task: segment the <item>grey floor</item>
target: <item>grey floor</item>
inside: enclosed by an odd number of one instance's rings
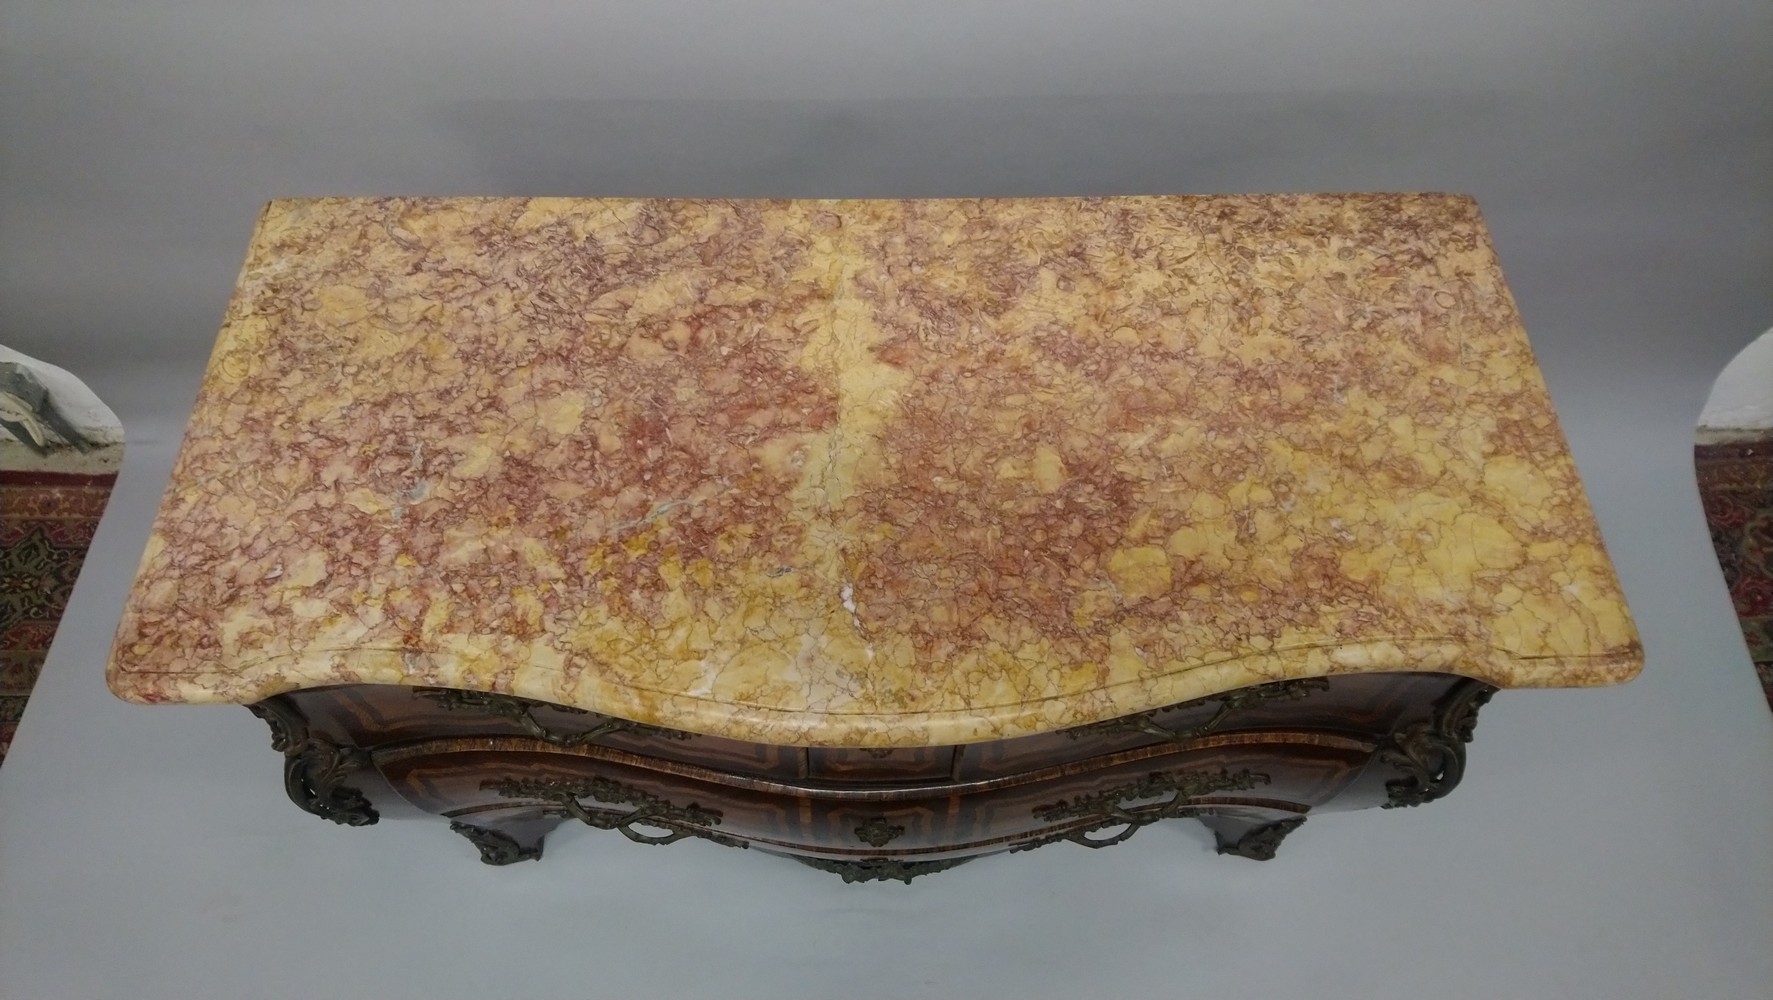
[[[130,458],[0,783],[0,998],[904,997],[1747,998],[1766,1000],[1773,975],[1773,730],[1710,550],[1691,472],[1691,433],[1713,374],[1773,320],[1773,12],[1754,0],[1625,5],[1586,0],[1239,5],[1030,1],[1013,17],[983,0],[630,5],[157,3],[19,0],[0,16],[0,340],[80,374],[125,420]],[[587,829],[560,830],[542,863],[489,869],[440,822],[395,820],[353,831],[301,814],[284,799],[266,728],[242,709],[125,706],[104,689],[104,657],[257,207],[272,196],[343,193],[905,195],[1257,191],[1465,190],[1482,203],[1648,650],[1644,676],[1616,690],[1503,692],[1483,713],[1464,786],[1427,808],[1314,818],[1270,864],[1218,857],[1195,824],[1158,825],[1113,850],[1054,847],[901,884],[853,886],[800,866],[696,842],[651,849]]]

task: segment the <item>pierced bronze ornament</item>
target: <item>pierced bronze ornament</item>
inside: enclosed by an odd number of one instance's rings
[[[246,706],[254,715],[266,721],[272,731],[272,748],[285,754],[284,782],[287,795],[300,809],[342,825],[365,826],[378,822],[379,814],[359,790],[343,783],[350,773],[370,767],[369,753],[359,748],[340,745],[312,734],[305,719],[279,699],[271,698]]]

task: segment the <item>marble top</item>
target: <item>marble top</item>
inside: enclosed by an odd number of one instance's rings
[[[1407,195],[887,201],[328,199],[274,201],[260,219],[114,646],[108,681],[131,701],[245,703],[292,689],[346,683],[432,685],[501,691],[686,730],[782,744],[880,746],[976,741],[1069,727],[1273,680],[1351,672],[1446,670],[1507,687],[1599,685],[1631,678],[1642,650],[1477,207],[1464,196]]]

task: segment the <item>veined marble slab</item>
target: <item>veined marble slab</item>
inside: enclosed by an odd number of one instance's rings
[[[537,199],[322,199],[273,202],[260,220],[114,646],[110,686],[132,701],[248,702],[296,688],[345,683],[435,685],[508,692],[659,725],[776,744],[885,746],[990,740],[1107,719],[1270,680],[1362,671],[1447,670],[1506,687],[1614,684],[1640,670],[1642,650],[1475,203],[1453,195],[1361,195],[793,202]]]

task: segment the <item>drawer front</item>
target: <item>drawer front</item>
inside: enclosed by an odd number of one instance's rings
[[[963,780],[987,780],[1142,747],[1185,744],[1227,734],[1281,731],[1336,733],[1375,742],[1404,722],[1426,717],[1438,699],[1464,679],[1447,674],[1403,673],[1303,679],[1254,686],[1165,708],[1050,733],[962,746],[955,776]]]
[[[272,697],[250,707],[271,725],[274,748],[284,753],[284,789],[301,809],[347,826],[372,825],[383,807],[408,804],[449,818],[491,864],[538,858],[547,831],[571,819],[653,845],[691,837],[790,856],[853,881],[913,878],[981,855],[1070,842],[1096,847],[1117,843],[1151,823],[1170,818],[1198,818],[1212,830],[1219,852],[1266,859],[1309,812],[1321,809],[1413,806],[1437,800],[1459,784],[1478,709],[1495,689],[1475,680],[1417,674],[1337,679],[1301,710],[1298,697],[1245,693],[1068,732],[953,748],[830,750],[756,745],[645,727],[573,709],[465,692],[383,687],[317,689]]]
[[[1184,745],[1217,735],[1280,730],[1334,732],[1375,740],[1411,719],[1422,716],[1460,677],[1415,673],[1297,680],[1253,687],[1171,707],[1057,732],[954,747],[879,748],[807,748],[753,743],[660,728],[542,702],[474,691],[362,685],[304,690],[286,695],[317,730],[340,743],[369,748],[440,738],[525,736],[563,749],[598,745],[653,758],[775,780],[872,786],[994,780],[1147,747]]]
[[[910,854],[939,856],[987,853],[1071,838],[1113,839],[1148,822],[1219,806],[1300,811],[1330,800],[1361,771],[1370,751],[1354,741],[1311,742],[1269,739],[1103,758],[1085,770],[1059,768],[1009,781],[871,790],[763,781],[591,747],[547,749],[525,740],[434,741],[376,752],[375,764],[399,793],[419,808],[471,823],[527,815],[558,815],[656,842],[692,837],[777,851],[849,858]]]
[[[556,747],[605,746],[651,757],[763,777],[794,780],[806,774],[806,758],[802,748],[759,744],[656,727],[604,715],[511,696],[451,689],[361,685],[311,689],[287,694],[315,729],[344,744],[370,748],[441,738],[494,737],[527,737]]]
[[[901,749],[813,748],[808,749],[808,778],[834,782],[876,784],[896,784],[908,782],[946,781],[952,779],[955,760],[955,747],[924,747]]]

